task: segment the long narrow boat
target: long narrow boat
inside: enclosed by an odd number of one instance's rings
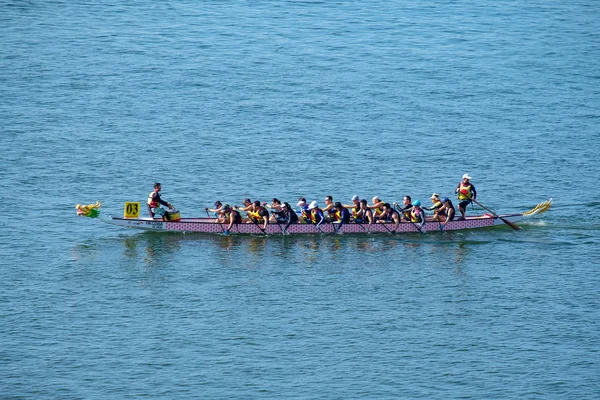
[[[307,234],[340,233],[349,234],[380,233],[416,233],[421,232],[416,224],[409,222],[401,222],[396,230],[396,223],[375,223],[370,225],[354,223],[343,224],[327,223],[320,226],[309,224],[292,224],[285,230],[285,224],[269,224],[264,231],[261,225],[249,223],[234,224],[228,234],[267,234],[271,235],[292,234]],[[93,217],[97,217],[104,222],[122,227],[161,232],[190,232],[224,234],[228,224],[215,223],[215,219],[203,218],[182,218],[178,221],[165,221],[149,218],[131,218],[104,216],[99,212],[100,203],[84,207],[91,207],[91,215],[86,215],[78,211],[78,214]],[[551,207],[552,198],[539,204],[531,210],[522,213],[497,215],[486,214],[477,216],[468,216],[465,220],[451,221],[443,225],[435,221],[429,221],[424,224],[423,231],[432,232],[466,230],[490,227],[507,224],[512,225],[527,218],[544,213]]]

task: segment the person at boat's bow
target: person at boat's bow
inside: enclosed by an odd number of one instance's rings
[[[149,194],[148,198],[147,203],[150,208],[152,218],[153,217],[161,217],[165,221],[169,221],[169,212],[160,206],[162,205],[167,207],[171,210],[174,210],[172,204],[166,201],[162,200],[159,192],[162,190],[161,184],[157,182],[154,185],[154,190]]]

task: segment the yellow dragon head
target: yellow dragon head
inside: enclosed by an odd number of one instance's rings
[[[77,209],[77,215],[86,217],[95,218],[99,215],[99,210],[102,205],[102,203],[98,201],[94,204],[84,205],[77,204],[75,208]]]

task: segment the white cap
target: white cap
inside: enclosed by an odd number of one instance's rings
[[[300,200],[297,204],[297,206],[303,206],[306,202],[302,200]]]
[[[353,201],[357,200],[361,200],[360,199],[358,195],[354,195],[351,200]]]
[[[468,179],[470,180],[471,178],[468,174],[464,174],[462,178],[463,179]]]
[[[314,202],[311,202],[308,208],[310,210],[311,210],[318,207],[317,201],[312,201]]]
[[[432,199],[436,198],[439,199],[439,194],[435,193],[433,193],[431,197]]]

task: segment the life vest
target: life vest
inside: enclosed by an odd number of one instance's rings
[[[316,224],[321,221],[317,221],[317,218],[319,214],[319,211],[322,215],[322,211],[318,208],[314,208],[310,213],[310,221],[314,224]]]
[[[300,219],[301,223],[306,223],[311,220],[311,213],[307,209],[303,209],[301,214],[301,218]]]
[[[255,211],[249,211],[248,214],[249,218],[250,218],[255,221],[261,223],[259,222],[264,222],[264,220],[263,216],[259,215],[261,214],[261,211],[266,210],[262,207],[259,207],[259,209]]]
[[[382,208],[374,208],[373,211],[374,217],[379,217],[382,213],[383,215],[383,206],[380,207]]]
[[[436,215],[438,214],[440,209],[443,205],[444,204],[440,201],[436,201],[433,206],[434,210],[434,215]]]
[[[413,207],[413,208],[411,211],[410,216],[411,222],[416,223],[422,222],[421,219],[421,212],[420,214],[421,209],[417,207]]]
[[[227,218],[230,218],[231,214],[233,214],[234,222],[234,224],[238,224],[242,222],[242,218],[240,213],[236,211],[231,210],[225,214],[226,219]]]
[[[461,182],[459,185],[458,195],[458,199],[462,201],[465,200],[469,200],[472,198],[473,194],[471,186],[471,184],[465,185]]]
[[[352,218],[357,219],[363,218],[361,217],[360,206],[355,206],[357,207],[352,208]]]
[[[147,204],[152,208],[157,208],[161,205],[160,204],[159,202],[154,199],[156,198],[152,196],[155,195],[155,192],[151,192],[148,197]]]
[[[341,221],[341,211],[337,209],[334,209],[330,210],[330,217],[333,219],[331,220],[339,221],[337,222]]]

